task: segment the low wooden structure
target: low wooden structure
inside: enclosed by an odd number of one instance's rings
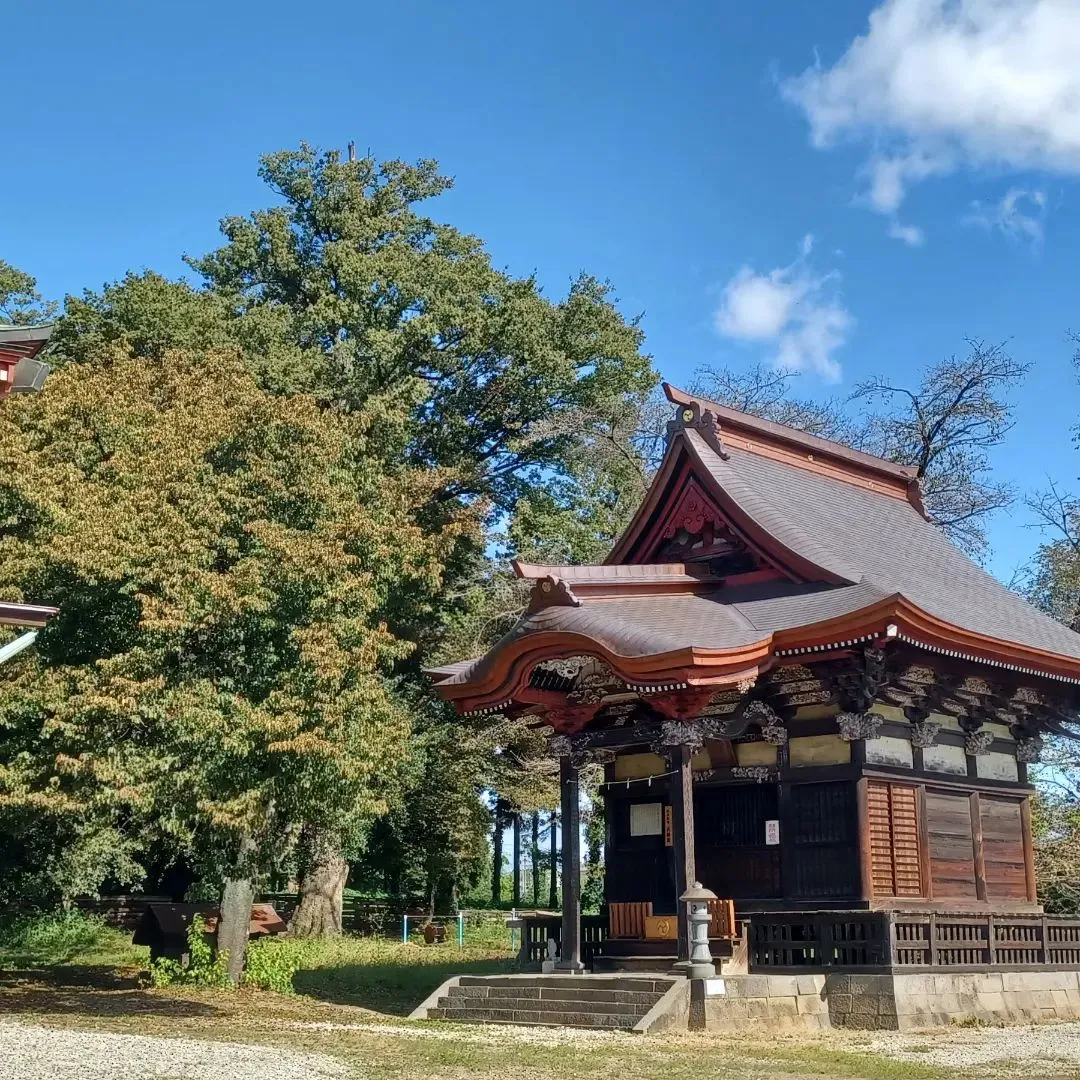
[[[675,408],[665,459],[645,501],[603,566],[515,566],[519,575],[534,582],[529,611],[487,655],[432,671],[436,691],[466,713],[522,714],[547,729],[560,765],[565,868],[560,970],[575,972],[644,913],[675,916],[680,928],[667,962],[688,960],[686,915],[676,900],[695,879],[734,904],[735,915],[746,924],[752,970],[1049,967],[1080,964],[1073,942],[1080,923],[1042,918],[1034,876],[1028,770],[1048,736],[1070,737],[1080,704],[1080,636],[1036,611],[966,558],[926,518],[913,470],[666,388]],[[581,917],[578,907],[578,776],[587,764],[603,768],[607,834],[605,846],[607,917]],[[549,935],[526,926],[528,952]]]
[[[196,915],[203,916],[207,938],[216,934],[219,917],[219,906],[211,904],[149,903],[145,907],[135,927],[132,944],[149,947],[151,961],[161,958],[170,958],[186,965],[189,953],[188,932]],[[248,938],[284,933],[288,927],[269,903],[252,904]]]

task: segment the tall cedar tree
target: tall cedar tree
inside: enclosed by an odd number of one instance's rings
[[[413,647],[391,634],[381,614],[402,582],[429,594],[440,588],[441,555],[454,531],[435,537],[414,520],[443,477],[431,470],[407,470],[396,480],[372,464],[369,442],[379,434],[363,413],[331,413],[306,396],[269,396],[233,354],[166,352],[159,360],[100,354],[94,365],[73,365],[53,375],[40,397],[10,400],[0,412],[0,494],[4,523],[0,549],[0,591],[10,599],[47,599],[61,609],[33,649],[8,666],[0,686],[0,829],[16,838],[30,825],[39,845],[43,822],[61,845],[74,841],[85,850],[45,852],[59,872],[113,844],[106,866],[120,872],[132,837],[156,831],[219,876],[240,881],[271,864],[298,822],[339,838],[387,809],[384,795],[407,753],[409,725],[392,673]],[[465,513],[450,530],[471,528]]]
[[[457,517],[463,504],[476,508],[493,527],[528,492],[560,484],[572,471],[571,459],[579,442],[602,437],[611,420],[627,411],[657,383],[636,323],[619,314],[608,286],[583,274],[560,301],[548,300],[533,277],[519,278],[494,267],[480,240],[427,216],[426,206],[451,186],[433,161],[346,161],[306,146],[262,158],[260,174],[278,198],[275,206],[221,222],[225,245],[190,264],[204,279],[201,290],[149,274],[133,275],[99,293],[70,299],[52,351],[55,361],[96,364],[102,347],[121,342],[139,356],[158,357],[166,348],[230,344],[238,349],[261,386],[276,393],[310,393],[326,410],[346,414],[360,410],[380,421],[379,434],[365,450],[393,480],[406,469],[433,475],[418,518],[433,535]],[[465,535],[447,539],[439,557],[447,566],[449,587],[432,597],[406,582],[387,599],[387,620],[394,634],[421,646],[403,670],[417,684],[416,669],[439,640],[444,620],[469,602],[468,582],[484,572],[483,544]],[[297,926],[321,930],[323,923],[305,914],[342,870],[337,838],[304,823],[305,868]],[[433,755],[423,755],[434,771],[422,774],[417,784],[439,784]],[[448,712],[431,724],[455,723]],[[404,799],[425,797],[416,790],[402,793]],[[476,796],[486,781],[478,775]]]

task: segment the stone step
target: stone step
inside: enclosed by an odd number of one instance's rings
[[[450,988],[449,996],[455,1000],[488,1001],[495,1002],[504,999],[528,1000],[545,1002],[565,1000],[578,1001],[586,1000],[617,1004],[632,1007],[644,1006],[649,1007],[662,997],[664,991],[650,990],[632,990],[536,986],[524,984],[505,986],[486,986],[460,985]]]
[[[475,1022],[512,1024],[528,1026],[555,1026],[628,1030],[633,1028],[640,1018],[636,1016],[623,1013],[571,1012],[554,1014],[531,1010],[464,1008],[447,1008],[437,1007],[429,1010],[428,1017],[456,1022]]]
[[[528,998],[477,998],[458,996],[449,996],[438,999],[437,1007],[448,1012],[462,1010],[508,1010],[516,1012],[536,1012],[553,1017],[576,1013],[590,1013],[610,1015],[626,1015],[638,1019],[649,1011],[655,1000],[645,1003],[630,1005],[624,1003],[599,1000],[593,997],[557,1000]]]
[[[662,971],[642,977],[610,975],[586,975],[580,976],[560,975],[486,976],[460,976],[458,986],[488,986],[509,987],[515,985],[556,989],[616,990],[661,993],[666,992],[676,980]]]

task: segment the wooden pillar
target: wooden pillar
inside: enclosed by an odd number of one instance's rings
[[[581,959],[580,866],[580,837],[579,782],[578,771],[567,755],[560,758],[560,781],[561,803],[563,884],[562,893],[562,939],[557,969],[567,973],[576,973],[583,970]]]
[[[930,853],[929,824],[927,806],[926,789],[925,785],[918,785],[917,794],[918,836],[920,863],[920,873],[922,888],[922,895],[927,899],[934,899],[932,868]]]
[[[675,774],[672,778],[671,793],[678,936],[678,963],[688,965],[690,956],[688,910],[678,899],[696,879],[693,790],[692,785],[692,752],[689,746],[682,745],[674,748],[672,756]]]
[[[1030,798],[1024,798],[1020,804],[1022,837],[1025,868],[1026,889],[1027,899],[1030,903],[1038,903],[1037,885],[1035,871],[1030,802]]]
[[[513,841],[513,855],[512,859],[513,877],[513,905],[515,909],[521,907],[521,887],[522,883],[521,876],[521,816],[520,812],[515,811],[513,817],[512,837]]]
[[[558,815],[553,809],[548,822],[548,868],[551,876],[548,880],[548,906],[553,909],[558,907]]]
[[[869,903],[874,896],[871,833],[869,803],[869,780],[863,776],[856,783],[861,891],[861,898]]]

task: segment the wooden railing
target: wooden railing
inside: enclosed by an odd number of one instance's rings
[[[522,965],[538,965],[548,957],[548,939],[555,940],[557,947],[561,947],[561,916],[555,915],[533,916],[522,916],[522,931],[520,957]],[[586,966],[590,965],[597,946],[608,937],[608,920],[606,915],[583,915],[581,919],[581,960]]]
[[[73,907],[86,913],[96,915],[112,926],[128,930],[134,930],[150,903],[170,903],[170,897],[152,895],[132,894],[94,898],[80,898],[73,901]]]
[[[750,971],[802,971],[825,968],[870,971],[970,971],[1080,968],[1080,919],[1014,915],[835,911],[754,915],[749,922]]]

